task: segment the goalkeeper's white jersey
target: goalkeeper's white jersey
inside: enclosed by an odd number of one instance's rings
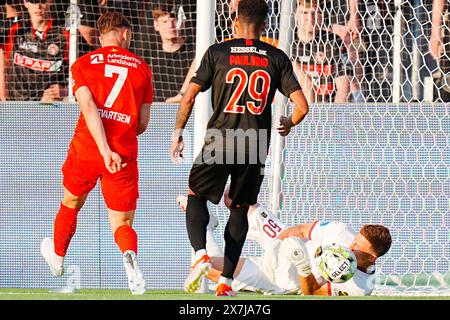
[[[350,226],[340,222],[317,221],[312,228],[307,240],[306,245],[312,266],[312,271],[321,286],[327,284],[329,295],[339,295],[362,296],[371,294],[375,280],[374,273],[370,274],[357,270],[354,276],[347,282],[338,284],[328,282],[322,278],[314,261],[314,256],[319,246],[324,246],[334,244],[344,245],[348,247],[354,240],[356,233],[352,230]],[[279,219],[262,206],[258,206],[250,216],[249,223],[249,230],[247,238],[255,241],[259,243],[265,251],[266,254],[273,254],[274,247],[277,247],[277,236],[287,227]],[[298,277],[295,268],[286,268],[284,273],[277,272],[278,275],[289,278],[289,281],[284,281],[276,280],[277,283],[298,283]],[[278,254],[278,264],[282,263],[280,256]]]

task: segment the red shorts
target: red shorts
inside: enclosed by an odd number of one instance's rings
[[[138,185],[138,169],[136,160],[129,161],[125,167],[120,171],[113,174],[108,171],[104,165],[103,158],[94,156],[92,160],[87,160],[86,157],[79,157],[73,147],[70,147],[65,161],[62,168],[63,178],[63,186],[76,196],[80,196],[88,193],[96,186],[98,179],[100,179],[102,192],[107,208],[113,210],[123,212],[131,211],[136,209],[137,201],[139,196]]]

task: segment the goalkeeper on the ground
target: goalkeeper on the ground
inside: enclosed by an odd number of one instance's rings
[[[375,277],[375,261],[389,250],[391,243],[391,237],[388,229],[380,225],[364,225],[357,234],[346,224],[339,222],[318,221],[287,227],[280,220],[261,205],[257,204],[249,207],[248,214],[249,229],[247,239],[255,241],[265,250],[262,256],[249,256],[240,258],[239,262],[234,275],[233,290],[251,291],[269,294],[339,295],[361,296],[369,295],[373,292]],[[334,283],[325,281],[314,262],[314,256],[318,248],[333,244],[341,245],[351,249],[357,258],[357,271],[351,279],[343,283]],[[218,245],[214,237],[214,231],[218,224],[218,218],[211,214],[207,235],[207,251],[211,258],[212,268],[206,276],[215,283],[220,276],[223,259],[223,251]],[[186,207],[186,197],[180,195],[176,200],[184,211]],[[293,252],[303,251],[303,258],[299,260],[293,259]],[[227,204],[227,193],[225,193],[225,204]],[[198,278],[198,289],[202,280]]]

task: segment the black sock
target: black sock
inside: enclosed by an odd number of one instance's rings
[[[190,242],[195,252],[202,249],[206,249],[206,228],[209,222],[209,214],[206,202],[206,200],[200,198],[194,195],[189,195],[188,198],[186,212],[186,223],[188,235]]]
[[[243,207],[239,208],[230,208],[230,216],[224,232],[225,246],[224,266],[222,276],[231,279],[233,278],[234,272],[238,263],[247,234],[248,228],[248,222],[247,217],[248,207]]]

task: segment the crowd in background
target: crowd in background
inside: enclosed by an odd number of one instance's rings
[[[392,88],[394,71],[393,51],[394,45],[394,18],[396,9],[392,0],[292,0],[295,5],[295,25],[291,55],[296,75],[310,102],[330,103],[393,102]],[[69,34],[65,23],[70,0],[7,0],[0,3],[0,101],[35,101],[50,102],[63,100],[68,94],[68,66]],[[195,70],[196,0],[79,0],[78,5],[81,15],[77,42],[78,57],[99,47],[98,37],[95,26],[96,19],[106,10],[121,11],[130,19],[133,26],[133,39],[131,51],[144,58],[153,70],[155,102],[179,102],[190,78]],[[412,102],[424,100],[425,76],[431,76],[434,85],[433,100],[439,102],[450,102],[450,22],[447,0],[412,0],[404,3],[403,15],[402,84],[401,101]],[[216,0],[216,41],[225,41],[233,37],[232,22],[236,14],[237,0]],[[263,41],[276,45],[279,32],[280,14],[280,1],[269,0],[270,16]],[[418,79],[414,80],[412,64],[417,64],[413,50],[420,50]],[[414,89],[414,81],[420,81],[421,90],[419,94]]]

